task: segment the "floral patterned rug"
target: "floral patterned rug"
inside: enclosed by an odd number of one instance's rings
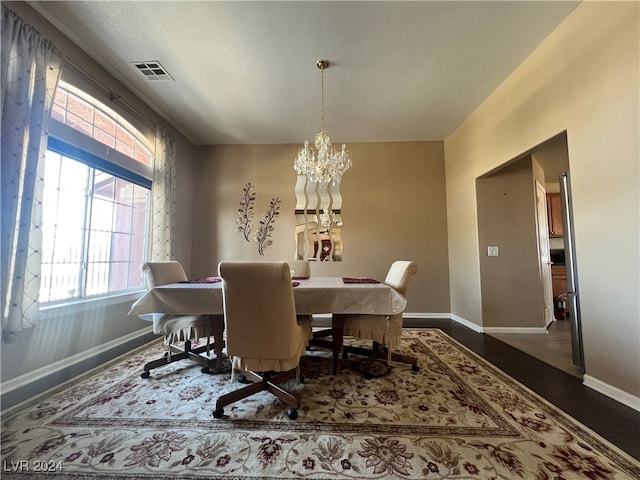
[[[365,381],[360,370],[362,358],[354,356],[341,361],[339,373],[334,377],[329,353],[314,349],[302,361],[304,383],[287,385],[300,395],[302,407],[295,422],[287,418],[286,407],[266,391],[226,407],[223,419],[212,418],[216,397],[239,386],[230,381],[230,367],[226,360],[223,373],[201,374],[200,366],[184,360],[153,371],[149,379],[139,377],[144,362],[162,355],[162,346],[157,343],[136,351],[2,414],[2,477],[6,479],[213,479],[362,479],[395,478],[418,479],[640,479],[640,463],[609,443],[438,330],[408,330],[400,349],[418,356],[420,371],[414,373],[408,365],[376,362],[375,377]]]

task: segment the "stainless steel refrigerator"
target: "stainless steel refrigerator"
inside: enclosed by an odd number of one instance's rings
[[[580,367],[584,373],[584,361],[581,324],[580,315],[580,303],[579,288],[576,265],[575,246],[570,176],[568,171],[559,176],[562,207],[562,215],[564,230],[564,247],[567,283],[567,298],[565,307],[568,311],[570,325],[572,356],[573,364]]]

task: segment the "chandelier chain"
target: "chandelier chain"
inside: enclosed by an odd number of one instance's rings
[[[299,151],[294,163],[294,168],[299,175],[305,175],[309,181],[324,184],[331,182],[334,186],[341,181],[342,175],[352,166],[351,155],[343,143],[340,152],[332,145],[329,135],[324,126],[324,70],[330,65],[328,60],[323,59],[318,61],[316,65],[321,71],[321,131],[315,137],[314,148],[310,146],[308,141],[304,141],[304,147]]]
[[[324,79],[324,68],[322,68],[321,71],[321,131],[324,131]]]

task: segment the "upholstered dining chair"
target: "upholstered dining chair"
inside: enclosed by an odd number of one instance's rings
[[[338,324],[343,323],[343,335],[361,339],[372,340],[372,349],[343,344],[343,357],[352,353],[368,357],[363,366],[363,371],[365,378],[371,378],[370,368],[374,361],[379,358],[412,365],[412,371],[419,371],[416,358],[410,355],[401,354],[393,351],[398,345],[402,336],[403,312],[393,315],[368,315],[338,314],[333,316],[333,323]],[[401,295],[406,296],[411,279],[418,271],[417,263],[410,261],[394,261],[385,278],[384,283],[395,289]]]
[[[297,318],[293,292],[293,285],[290,273],[290,265],[286,262],[246,261],[224,261],[219,264],[219,274],[222,279],[227,354],[232,362],[232,380],[236,370],[242,374],[241,381],[250,384],[218,397],[213,417],[222,418],[225,406],[265,390],[272,393],[288,406],[288,415],[291,420],[297,418],[300,403],[297,397],[279,385],[295,377],[300,382],[299,360],[305,353],[306,346],[311,335],[311,326],[307,318]]]
[[[303,260],[296,260],[292,261],[288,261],[290,269],[294,272],[293,275],[295,277],[306,278],[310,278],[310,262]]]
[[[168,349],[163,357],[146,363],[143,369],[142,378],[149,378],[151,370],[184,359],[189,359],[203,366],[202,373],[209,373],[210,365],[209,352],[212,347],[210,337],[218,335],[221,339],[224,326],[224,319],[222,315],[186,315],[154,314],[153,321],[153,330],[155,334],[163,336],[165,345]],[[181,264],[176,261],[144,262],[141,268],[146,277],[149,288],[168,284],[189,281]],[[192,340],[206,338],[206,344],[196,348],[192,348]]]

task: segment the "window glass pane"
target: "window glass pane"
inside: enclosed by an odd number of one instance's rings
[[[113,261],[118,262],[127,261],[129,258],[130,235],[121,233],[114,233],[112,237],[113,240],[112,247],[111,257]]]
[[[65,114],[66,112],[64,108],[54,104],[53,106],[52,104],[51,117],[52,119],[65,123]]]
[[[130,248],[130,257],[133,259],[140,259],[144,258],[145,239],[144,235],[131,235],[130,239],[131,243]],[[136,268],[140,271],[140,263],[138,263]]]
[[[92,209],[90,223],[90,229],[93,231],[98,231],[109,232],[112,230],[114,205],[112,201],[94,197],[92,204]]]
[[[134,145],[134,158],[145,165],[150,166],[151,164],[151,156],[147,149],[137,140],[135,140]]]
[[[129,269],[130,263],[125,261],[126,262],[113,262],[111,265],[111,270],[109,282],[109,286],[110,290],[122,290],[128,288],[129,286],[128,278],[129,274]]]
[[[68,112],[67,114],[67,118],[65,123],[71,127],[91,137],[92,131],[92,124],[76,116],[75,114]]]
[[[81,192],[83,195],[86,190],[89,176],[89,167],[79,162],[65,158],[61,163],[59,179],[57,181],[60,190],[71,192]]]
[[[115,185],[115,177],[107,173],[96,170],[94,177],[94,181],[93,192],[94,196],[110,200],[114,199]]]
[[[140,288],[144,287],[141,269],[140,268],[140,264],[136,263],[129,262],[128,267],[128,288],[134,289],[135,288]]]
[[[116,137],[118,141],[125,145],[133,146],[134,142],[133,136],[124,129],[118,126],[116,134]]]
[[[40,303],[45,303],[104,294],[130,288],[139,288],[143,285],[140,267],[145,258],[149,190],[55,153],[49,151],[45,168],[45,185],[43,201],[43,233],[41,294]],[[93,196],[81,186],[93,185]],[[89,176],[93,178],[93,182],[88,181]]]
[[[133,205],[133,197],[134,185],[130,182],[126,181],[122,179],[116,179],[115,188],[115,200],[116,202],[131,206]]]
[[[41,285],[41,297],[40,301],[44,303],[49,302],[73,299],[80,297],[81,271],[81,263],[67,262],[69,263],[55,263],[49,266],[51,274],[42,280]],[[50,283],[49,289],[43,289],[42,286],[48,283]]]
[[[133,211],[132,207],[119,204],[115,204],[114,231],[117,232],[131,232],[131,224]]]
[[[115,137],[101,130],[96,128],[94,131],[93,137],[100,142],[112,148],[115,148]]]
[[[87,271],[86,294],[88,296],[93,296],[103,294],[108,292],[108,284],[110,266],[108,262],[96,262],[87,264]]]
[[[95,263],[108,262],[111,255],[111,232],[105,231],[91,230],[89,235],[88,246],[88,263],[92,264]]]
[[[116,142],[116,150],[117,150],[124,154],[133,158],[133,148],[132,146],[121,141],[117,139]]]
[[[67,109],[67,105],[68,95],[67,91],[62,88],[57,88],[54,97],[54,104],[55,104],[62,107],[62,108],[66,110]]]
[[[68,111],[76,115],[76,116],[90,124],[93,124],[93,107],[86,102],[74,95],[68,95],[67,107]]]
[[[95,114],[95,119],[94,123],[95,127],[101,130],[112,137],[114,137],[116,132],[116,122],[102,112],[96,109]]]
[[[50,139],[51,150],[47,151],[44,168],[44,185],[42,231],[43,235],[40,303],[44,305],[52,302],[65,301],[143,287],[143,280],[140,265],[145,260],[147,247],[149,189],[144,176],[142,181],[134,175],[128,176],[127,167],[103,172],[100,154],[84,152],[77,133],[65,136],[69,130],[61,129],[54,141]],[[116,121],[109,113],[96,107],[91,100],[86,101],[64,88],[58,88],[54,99],[53,118],[60,121],[112,148],[116,147],[116,135],[121,149],[131,158],[150,166],[152,157],[150,151],[130,132]],[[67,152],[75,158],[64,156]]]

